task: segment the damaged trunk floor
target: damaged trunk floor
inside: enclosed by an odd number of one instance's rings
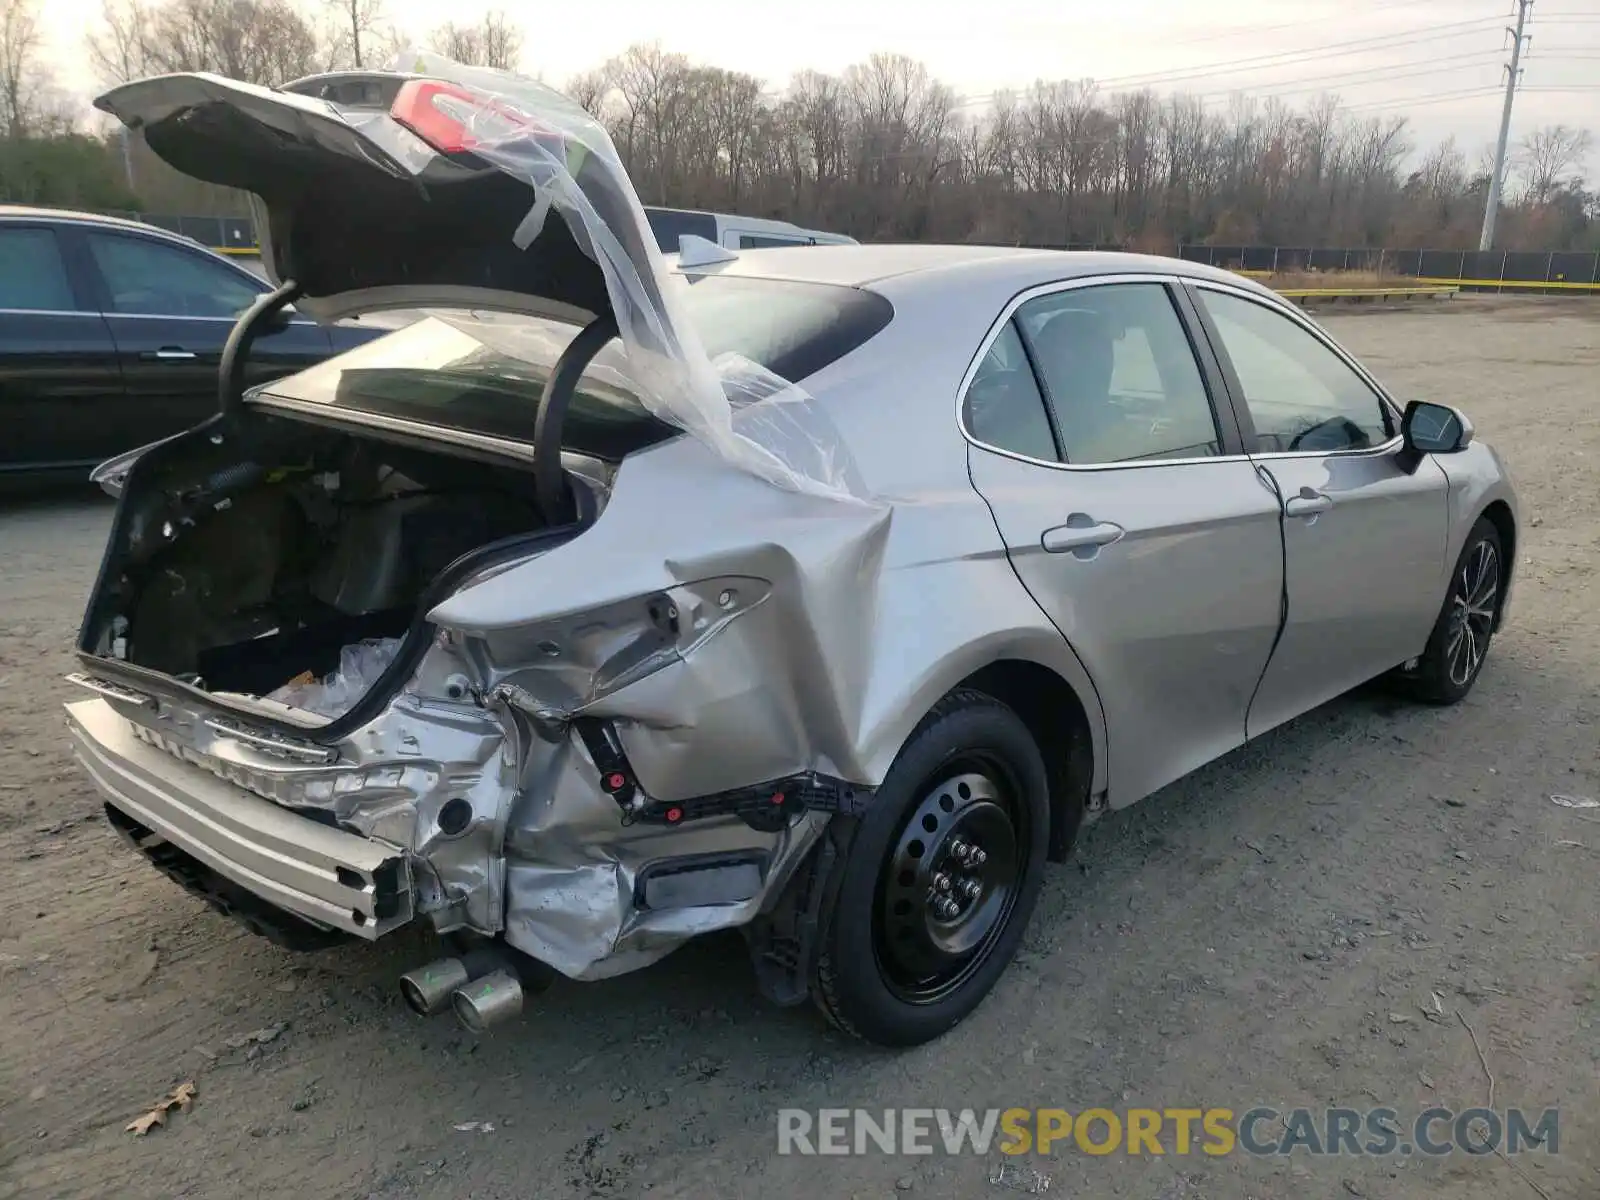
[[[1526,524],[1514,614],[1473,697],[1454,711],[1409,708],[1369,689],[1334,702],[1092,829],[1066,868],[1052,868],[1018,962],[975,1016],[939,1043],[898,1057],[848,1046],[805,1010],[777,1010],[759,1000],[738,938],[709,939],[625,980],[554,986],[503,1032],[475,1044],[446,1017],[422,1023],[402,1006],[396,980],[433,949],[418,938],[297,958],[213,915],[119,846],[68,753],[60,710],[80,606],[104,541],[110,506],[86,497],[7,503],[0,524],[0,851],[10,904],[0,946],[0,1198],[294,1196],[509,1200],[535,1196],[859,1196],[1006,1197],[993,1158],[777,1157],[777,1109],[845,1106],[1280,1107],[1466,1108],[1485,1103],[1492,1070],[1496,1106],[1562,1107],[1560,1154],[1519,1156],[1528,1183],[1499,1159],[1250,1158],[1087,1156],[1068,1146],[1025,1164],[1051,1180],[1049,1196],[1242,1200],[1246,1197],[1362,1196],[1392,1200],[1592,1200],[1600,1170],[1600,925],[1595,916],[1600,827],[1593,812],[1550,804],[1549,794],[1600,797],[1600,647],[1591,582],[1600,566],[1600,517],[1578,499],[1600,494],[1600,435],[1592,416],[1596,317],[1586,302],[1464,300],[1438,311],[1333,316],[1329,328],[1411,395],[1451,399],[1504,451],[1523,494]],[[191,1080],[195,1095],[140,1138],[124,1127]],[[1436,991],[1447,1019],[1426,1018]]]

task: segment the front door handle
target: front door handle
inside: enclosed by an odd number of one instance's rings
[[[1288,499],[1285,505],[1285,511],[1288,516],[1294,517],[1313,518],[1330,510],[1333,506],[1333,500],[1328,495],[1303,486],[1299,494]]]
[[[196,359],[197,355],[193,352],[185,350],[179,347],[163,347],[153,351],[147,351],[140,354],[141,359],[153,361],[190,361]]]
[[[1085,514],[1073,513],[1066,524],[1045,530],[1041,536],[1042,547],[1049,553],[1071,553],[1077,558],[1086,560],[1095,557],[1100,548],[1113,544],[1122,538],[1125,532],[1121,526],[1108,522],[1096,522]]]

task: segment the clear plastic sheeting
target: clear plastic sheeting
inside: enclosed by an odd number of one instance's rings
[[[369,639],[341,648],[339,667],[323,678],[305,677],[294,680],[270,694],[268,700],[331,719],[341,716],[372,688],[397,655],[402,643],[401,639]]]
[[[564,219],[580,248],[600,266],[624,347],[628,380],[653,414],[700,439],[726,460],[778,486],[809,494],[859,502],[869,499],[843,441],[806,391],[745,357],[726,354],[713,363],[679,308],[675,294],[682,281],[669,275],[640,202],[607,132],[588,112],[562,94],[534,80],[504,71],[466,66],[427,51],[402,53],[395,69],[458,85],[453,91],[436,96],[433,104],[460,125],[460,141],[471,153],[530,185],[536,200],[512,240],[524,252],[539,235],[552,209]],[[432,311],[431,315],[450,322],[449,311]]]
[[[277,284],[290,277],[303,289],[296,308],[323,322],[386,309],[424,310],[444,320],[481,310],[529,314],[580,324],[596,316],[615,315],[631,388],[652,415],[687,432],[725,462],[787,490],[857,504],[872,503],[832,422],[807,391],[747,358],[710,355],[682,310],[688,279],[667,268],[633,186],[604,128],[575,102],[540,83],[510,72],[466,66],[428,52],[407,52],[390,73],[376,72],[367,95],[383,99],[351,106],[313,95],[260,87],[206,73],[163,75],[122,84],[94,101],[143,137],[154,152],[184,174],[253,194],[265,274]],[[527,397],[530,429],[538,396]]]

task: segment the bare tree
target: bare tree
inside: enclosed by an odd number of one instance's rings
[[[101,29],[91,33],[87,41],[92,62],[108,82],[159,72],[209,71],[256,84],[275,85],[316,71],[320,59],[316,30],[291,0],[105,0]]]
[[[103,0],[100,29],[90,31],[85,42],[90,61],[101,81],[108,84],[127,82],[147,73],[148,57],[145,51],[151,17],[139,0]]]
[[[463,64],[508,70],[516,70],[520,62],[523,46],[523,33],[519,27],[511,23],[503,11],[495,10],[485,15],[477,24],[469,25],[446,22],[431,33],[429,40],[431,47],[438,53]]]
[[[875,55],[836,74],[804,70],[776,90],[754,75],[696,63],[654,44],[633,46],[600,68],[569,79],[567,92],[606,127],[645,201],[787,218],[868,238],[1061,245],[1091,242],[1170,251],[1176,243],[1473,247],[1481,220],[1486,175],[1451,141],[1413,154],[1403,118],[1358,118],[1331,94],[1297,107],[1239,96],[1218,107],[1195,96],[1100,92],[1086,80],[1040,80],[983,108],[961,105],[924,64],[898,54]],[[269,85],[316,67],[387,64],[404,44],[370,0],[105,0],[107,8],[88,44],[90,62],[108,82],[164,70],[209,70]],[[1507,246],[1548,249],[1599,245],[1600,198],[1581,182],[1589,134],[1557,125],[1524,138],[1516,158],[1519,187],[1502,223]],[[39,69],[33,0],[0,0],[0,133],[52,129],[49,81]],[[430,36],[433,47],[464,63],[515,68],[523,35],[503,12],[474,22],[444,24]],[[133,148],[139,197],[154,211],[221,211],[239,198],[198,189]]]
[[[40,116],[41,93],[49,82],[40,60],[43,40],[38,21],[35,0],[0,0],[0,128],[8,138],[19,139],[36,131]]]
[[[330,11],[332,26],[326,49],[329,65],[336,67],[350,66],[358,70],[375,66],[374,51],[382,36],[381,32],[384,15],[384,0],[322,0]]]
[[[1531,131],[1517,146],[1512,162],[1521,177],[1526,201],[1536,205],[1546,204],[1573,177],[1581,175],[1592,143],[1590,132],[1556,124]]]

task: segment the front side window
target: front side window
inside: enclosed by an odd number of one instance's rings
[[[0,310],[75,312],[78,308],[55,234],[49,228],[23,226],[0,229]]]
[[[1127,283],[1078,288],[1035,298],[1019,308],[1016,318],[1028,340],[1070,464],[1118,464],[1215,456],[1221,452],[1218,430],[1200,368],[1166,286],[1156,283]]]
[[[1373,389],[1333,351],[1293,319],[1256,302],[1226,293],[1200,288],[1200,300],[1216,327],[1225,353],[1239,381],[1256,432],[1251,450],[1259,453],[1363,450],[1385,444],[1394,434],[1389,413]]]
[[[1008,321],[991,345],[969,385],[964,401],[964,419],[970,435],[987,446],[1047,462],[1060,461],[1044,401],[1014,322]]]
[[[154,315],[182,317],[235,318],[255,300],[260,291],[227,267],[174,247],[141,238],[92,233],[88,235],[91,252],[109,291],[109,312],[127,315]]]

